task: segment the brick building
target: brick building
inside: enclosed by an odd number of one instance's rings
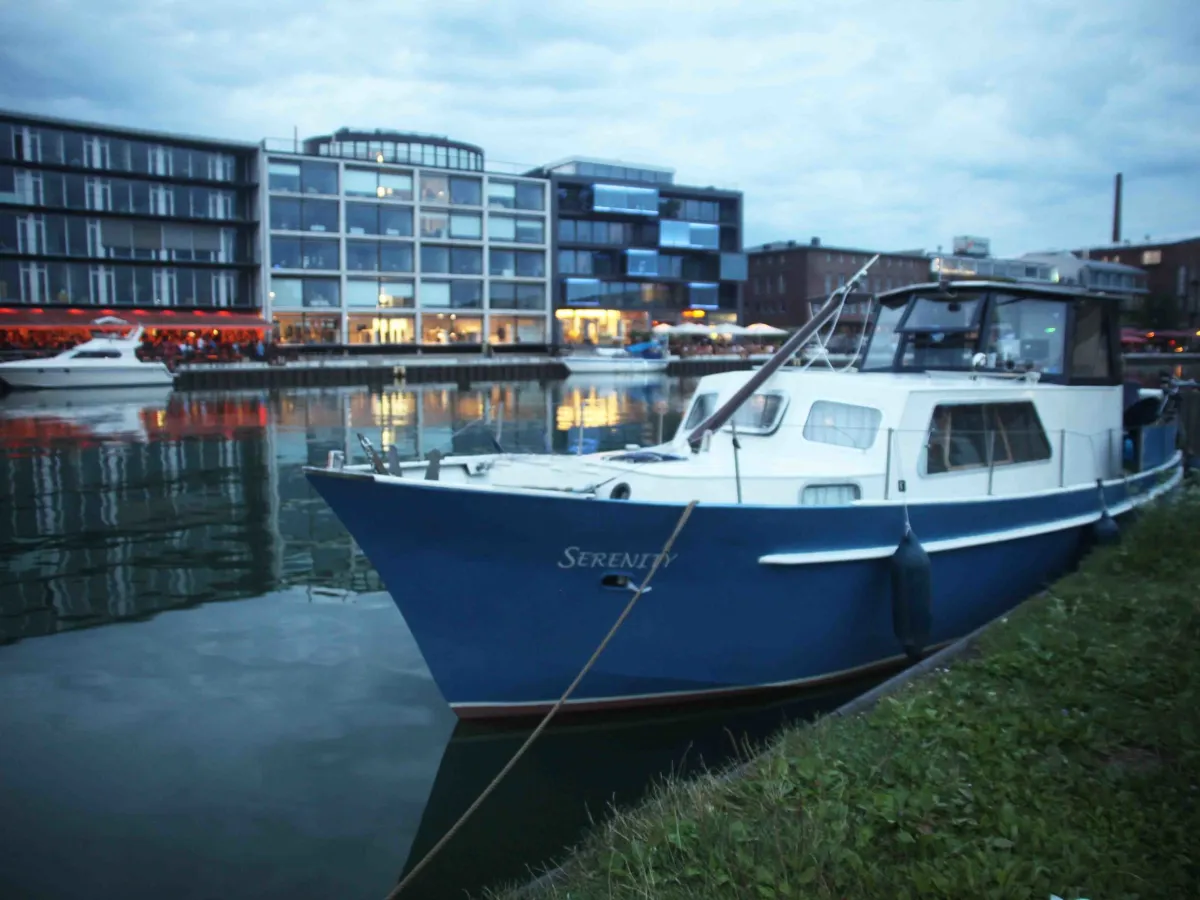
[[[1200,326],[1200,234],[1152,241],[1124,242],[1075,250],[1074,254],[1082,258],[1134,266],[1145,272],[1149,298],[1151,305],[1166,305],[1172,307],[1178,317],[1178,325]]]
[[[797,327],[810,319],[813,299],[820,300],[841,286],[870,259],[875,251],[823,246],[818,237],[807,243],[792,241],[768,243],[746,250],[749,262],[744,304],[746,322],[763,322],[780,327]],[[871,294],[928,280],[930,261],[920,250],[882,254],[862,286]],[[867,294],[849,297],[843,319],[850,321],[864,312]]]

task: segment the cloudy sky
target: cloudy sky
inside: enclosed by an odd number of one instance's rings
[[[789,238],[882,249],[933,248],[962,233],[991,237],[997,255],[1104,242],[1110,233],[1112,175],[1125,173],[1125,236],[1200,231],[1200,3],[1195,0],[725,0],[427,0],[202,0],[0,0],[0,107],[118,124],[251,140],[328,132],[344,124],[443,133],[482,145],[491,159],[531,164],[576,154],[671,166],[681,182],[744,190],[747,244]]]

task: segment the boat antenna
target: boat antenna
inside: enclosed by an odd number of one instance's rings
[[[811,317],[809,321],[790,337],[770,359],[754,372],[736,393],[704,421],[697,425],[687,437],[687,441],[692,451],[697,453],[706,431],[717,432],[725,425],[755,391],[782,366],[796,354],[808,341],[839,309],[845,297],[864,276],[879,258],[880,254],[874,254],[844,285],[833,292],[821,308]]]

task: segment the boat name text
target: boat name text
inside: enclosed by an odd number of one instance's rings
[[[650,568],[659,553],[639,553],[592,551],[575,546],[564,548],[562,557],[556,566],[561,569],[584,568],[601,568],[639,570]],[[663,568],[667,567],[678,557],[678,553],[669,553],[663,561]]]

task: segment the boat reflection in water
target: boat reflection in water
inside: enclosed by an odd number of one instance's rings
[[[401,450],[403,458],[421,458],[434,449],[464,454],[491,448],[493,437],[509,448],[534,453],[578,443],[580,427],[586,440],[617,448],[632,440],[649,441],[675,427],[691,384],[662,378],[631,379],[598,376],[562,382],[477,384],[467,389],[436,385],[370,391],[364,388],[283,391],[179,392],[168,388],[93,389],[86,392],[16,392],[0,398],[0,643],[215,601],[256,597],[280,588],[299,586],[331,595],[382,590],[378,575],[301,473],[302,466],[323,460],[332,449],[360,458],[357,431]]]
[[[793,693],[790,698],[759,705],[716,705],[679,712],[592,714],[551,724],[491,795],[405,890],[405,898],[440,898],[478,894],[483,888],[504,882],[529,880],[560,861],[593,822],[604,822],[613,804],[624,809],[637,802],[658,779],[672,773],[685,777],[730,766],[785,725],[811,719],[837,708],[883,680],[878,677],[819,692]],[[524,742],[529,731],[459,721],[449,741],[401,878],[414,868],[455,823]]]

